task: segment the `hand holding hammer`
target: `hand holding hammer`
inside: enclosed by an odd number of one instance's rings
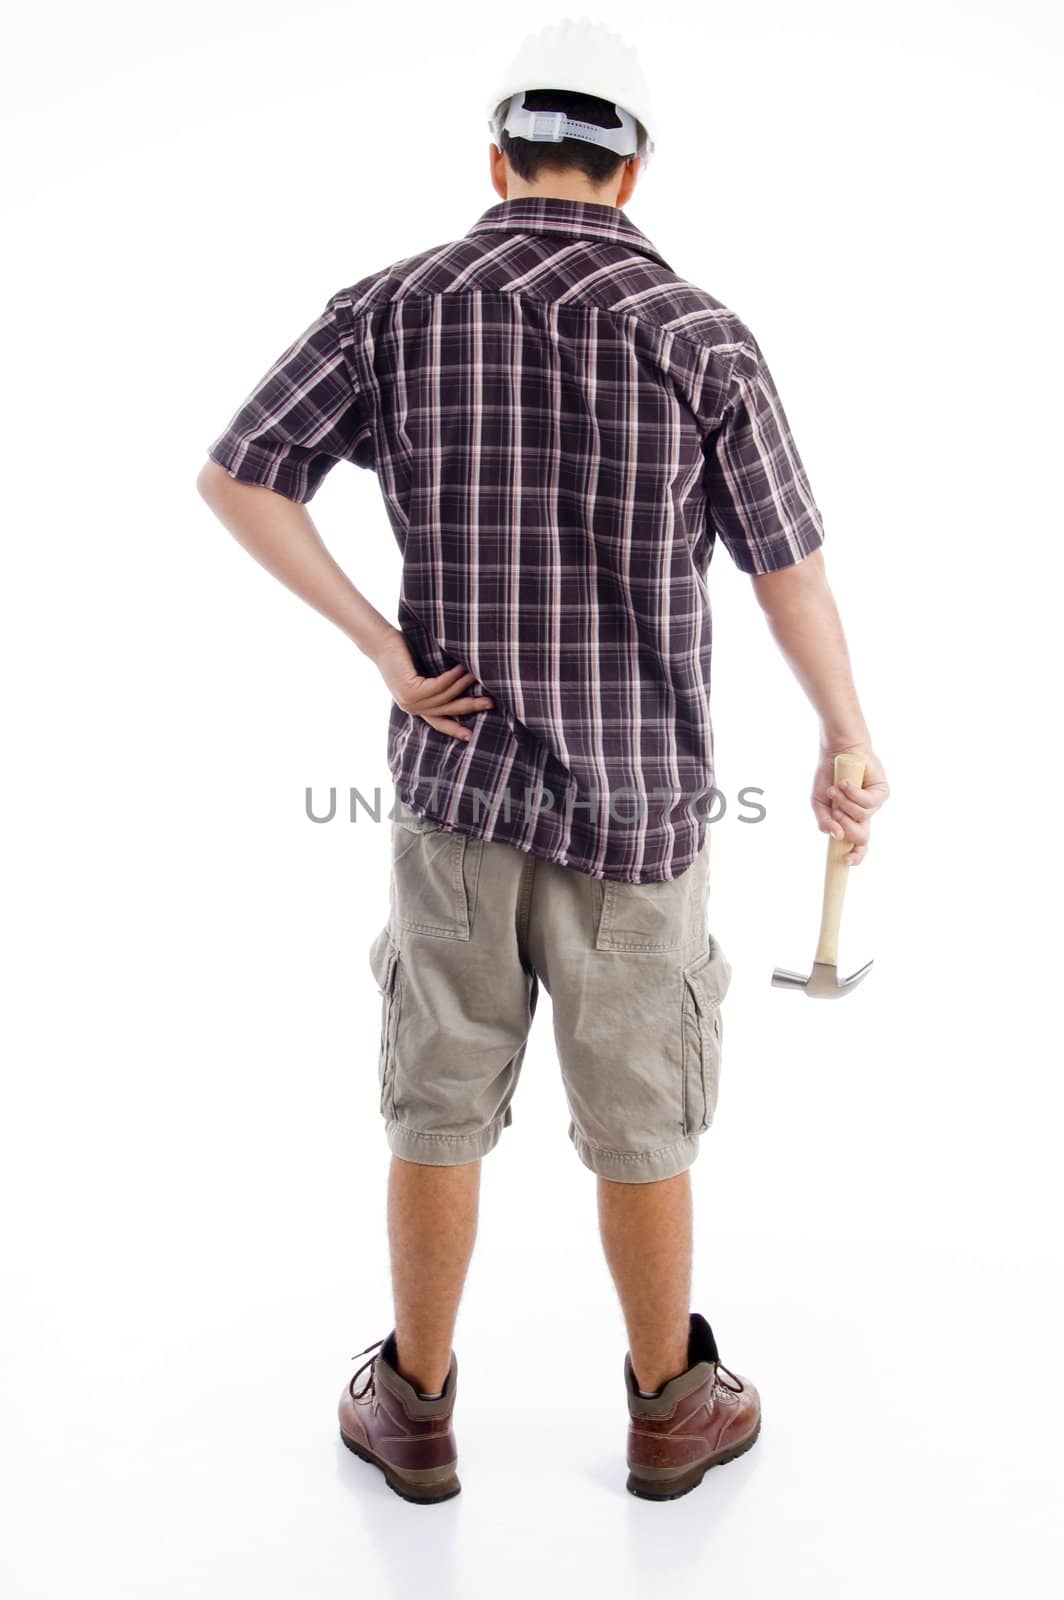
[[[820,933],[812,971],[808,976],[776,968],[772,977],[773,986],[802,988],[810,997],[837,997],[851,991],[866,975],[873,963],[869,961],[845,980],[839,980],[837,969],[838,937],[850,857],[855,848],[854,840],[847,837],[842,825],[833,817],[825,874]],[[850,753],[839,753],[834,758],[834,783],[826,793],[851,820],[855,809],[864,829],[872,812],[879,807],[888,792],[885,779],[874,756],[870,762],[879,770],[872,790],[880,793],[862,791],[867,768],[865,757]],[[868,844],[864,841],[855,860],[861,859]]]

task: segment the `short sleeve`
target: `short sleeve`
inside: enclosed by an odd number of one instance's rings
[[[704,441],[706,494],[710,520],[740,571],[757,575],[795,564],[823,543],[825,530],[771,373],[756,339],[747,331],[732,368],[726,403],[717,424]]]
[[[334,294],[323,311],[271,364],[220,434],[208,445],[208,455],[238,481],[268,488],[296,502],[308,502],[337,461],[347,459],[364,468],[373,468],[373,432],[365,401],[343,347],[345,304]]]

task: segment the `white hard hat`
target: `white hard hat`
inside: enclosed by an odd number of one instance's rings
[[[583,139],[630,157],[639,154],[647,164],[654,148],[652,135],[656,122],[646,82],[634,51],[615,32],[584,17],[549,25],[526,37],[487,106],[489,128],[497,140],[502,131],[536,141],[557,142],[566,137]],[[559,112],[534,111],[524,107],[522,91],[558,89],[599,97],[615,106],[623,126],[607,130]],[[635,119],[641,124],[647,138],[641,149]]]

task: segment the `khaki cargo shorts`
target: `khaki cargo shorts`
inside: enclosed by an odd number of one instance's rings
[[[595,1173],[619,1181],[644,1182],[672,1177],[692,1164],[716,1106],[722,1042],[721,1003],[730,981],[730,967],[707,925],[709,837],[692,865],[670,882],[634,884],[603,880],[531,855],[509,844],[466,836],[419,817],[397,800],[389,814],[391,866],[389,919],[370,947],[369,960],[382,1000],[379,1070],[380,1108],[390,1151],[412,1162],[443,1165],[470,1162],[492,1149],[512,1119],[512,1103],[542,982],[551,999],[555,1043],[570,1113],[569,1136],[582,1162]]]

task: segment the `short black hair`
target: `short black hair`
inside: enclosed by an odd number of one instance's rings
[[[558,142],[528,140],[520,137],[513,138],[504,130],[499,137],[499,147],[518,176],[526,182],[534,183],[543,171],[581,171],[596,187],[610,183],[628,158],[599,145],[568,137]],[[524,92],[524,105],[528,110],[561,111],[568,116],[605,128],[617,128],[622,125],[614,104],[600,98],[572,91],[539,89]],[[636,124],[641,139],[643,135],[642,125]]]

